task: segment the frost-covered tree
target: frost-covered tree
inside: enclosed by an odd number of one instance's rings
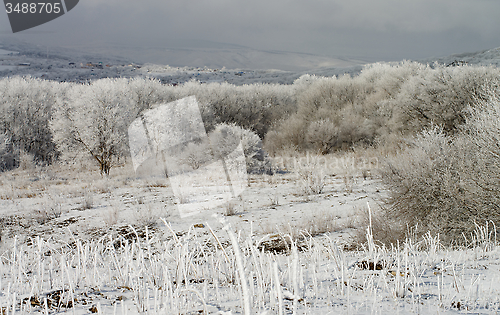
[[[337,143],[340,141],[339,136],[339,127],[329,120],[319,120],[311,123],[305,136],[305,140],[311,144],[315,150],[319,151],[319,153],[324,154],[328,153],[333,147],[337,146]]]
[[[176,100],[174,93],[170,89],[163,85],[162,85],[160,81],[155,79],[133,78],[127,82],[129,89],[129,96],[135,104],[136,108],[140,112],[144,110],[151,109],[155,104],[165,103]]]
[[[64,98],[58,101],[51,123],[55,141],[61,153],[64,160],[74,159],[83,154],[90,154],[100,167],[101,174],[108,175],[111,167],[120,159],[128,155],[128,142],[127,129],[129,125],[138,115],[138,110],[129,94],[128,81],[124,79],[104,79],[96,81],[89,85],[74,85]]]
[[[58,95],[62,95],[68,85],[54,82],[30,78],[15,77],[0,80],[0,132],[8,134],[14,148],[33,156],[36,162],[44,164],[52,162],[57,156],[49,124],[51,118],[52,108]]]
[[[235,124],[245,129],[251,130],[257,133],[260,137],[264,137],[270,126],[279,120],[289,116],[295,109],[295,88],[291,86],[272,84],[256,84],[240,86],[236,86],[228,83],[216,83],[202,84],[196,81],[191,81],[175,88],[175,95],[179,98],[195,95],[200,104],[200,109],[207,131],[211,131],[216,125],[222,123],[231,124]]]
[[[240,144],[245,156],[246,169],[248,174],[255,174],[270,173],[272,169],[271,161],[268,155],[263,148],[262,141],[255,132],[244,129],[234,124],[224,124],[217,124],[214,129],[208,133],[207,139],[187,144],[182,150],[179,155],[181,161],[192,169],[195,170],[204,165],[220,159],[225,159],[236,152],[237,148]]]

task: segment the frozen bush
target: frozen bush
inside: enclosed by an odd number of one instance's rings
[[[370,85],[357,77],[353,78],[347,75],[339,78],[316,78],[312,79],[308,77],[303,78],[298,82],[297,95],[298,112],[288,119],[283,121],[273,129],[271,133],[266,136],[266,146],[273,152],[289,145],[293,145],[302,151],[312,150],[324,154],[343,148],[349,148],[357,143],[364,142],[371,143],[375,136],[375,125],[370,121],[374,118],[368,116],[374,113],[365,111],[364,103],[367,96],[371,92]]]
[[[329,120],[320,120],[311,123],[307,132],[305,136],[305,141],[311,144],[313,148],[323,154],[328,153],[332,148],[336,147],[340,140],[339,138],[340,128],[333,123]]]
[[[206,127],[209,132],[218,124],[222,123],[231,124],[235,124],[245,129],[251,130],[257,133],[260,137],[264,137],[270,126],[280,119],[287,117],[295,111],[295,98],[294,87],[290,86],[274,84],[256,84],[240,86],[236,86],[228,83],[214,83],[204,84],[194,81],[190,81],[176,88],[178,98],[195,95],[200,104],[202,117]]]
[[[262,147],[262,140],[253,132],[245,129],[233,124],[218,124],[208,135],[208,141],[198,141],[189,143],[174,154],[178,155],[184,170],[195,170],[208,163],[212,163],[215,159],[225,158],[233,152],[241,144],[245,158],[247,173],[267,173],[271,172],[271,162],[269,157]],[[172,168],[168,171],[175,171]]]
[[[254,174],[271,173],[271,162],[268,155],[263,148],[261,139],[254,132],[247,130],[235,125],[223,124],[219,124],[209,135],[211,145],[216,156],[226,156],[234,150],[241,143],[245,156],[247,171],[247,173]]]
[[[313,81],[309,86],[297,95],[298,106],[297,111],[298,115],[306,119],[315,120],[328,117],[335,114],[347,105],[362,104],[366,95],[366,84],[358,79],[346,75],[339,78],[335,77],[329,78],[324,78]]]
[[[469,235],[476,227],[476,223],[480,224],[490,220],[496,224],[500,224],[500,183],[499,179],[500,169],[500,129],[498,125],[500,118],[500,102],[497,94],[489,92],[488,100],[479,100],[468,110],[472,113],[466,120],[466,124],[462,125],[459,132],[452,136],[445,133],[442,128],[434,127],[424,131],[409,141],[408,146],[403,152],[387,160],[383,170],[383,181],[390,191],[390,197],[387,201],[387,215],[401,221],[403,226],[416,226],[422,232],[442,233],[444,241],[459,243],[464,240],[462,235]]]
[[[0,134],[0,172],[10,170],[16,167],[18,156],[15,152],[11,141],[10,142],[10,137],[6,134]]]
[[[457,145],[457,151],[462,154],[461,159],[465,161],[468,173],[466,177],[468,182],[468,194],[475,204],[475,208],[471,214],[478,218],[478,223],[482,223],[486,220],[491,220],[497,224],[500,222],[500,119],[500,89],[497,82],[495,86],[486,89],[486,95],[485,99],[477,101],[474,107],[469,107],[470,114],[467,119],[467,123],[461,127],[461,136],[460,141]],[[467,151],[462,148],[468,149]]]
[[[449,223],[454,211],[463,209],[465,200],[459,197],[459,179],[454,168],[457,163],[452,140],[440,129],[436,127],[425,131],[408,141],[408,148],[399,154],[386,160],[383,171],[383,182],[390,192],[390,197],[387,201],[389,208],[387,215],[392,219],[400,220],[405,225],[413,226],[417,225],[423,229],[431,229],[434,233],[446,230],[445,226]]]
[[[211,161],[212,157],[210,150],[210,146],[207,140],[203,142],[197,142],[199,143],[192,142],[187,144],[181,157],[183,162],[189,166],[192,170],[196,170],[206,163]]]
[[[437,66],[433,69],[429,67],[422,69],[415,74],[407,78],[396,97],[388,101],[388,106],[392,108],[387,124],[390,128],[389,133],[399,132],[410,134],[428,128],[433,124],[442,126],[445,133],[455,133],[466,120],[468,106],[474,106],[477,100],[484,100],[485,96],[481,86],[490,84],[489,82],[497,80],[500,73],[498,69],[491,67],[472,67],[468,66],[450,67]]]
[[[264,141],[266,150],[274,156],[281,151],[286,150],[291,147],[295,148],[297,150],[304,150],[305,146],[305,135],[307,131],[308,123],[303,119],[294,115],[288,119],[283,121],[279,126],[271,130],[267,133]]]
[[[138,78],[134,78],[129,80],[128,85],[129,92],[129,96],[137,109],[138,112],[142,112],[144,110],[150,109],[157,104],[170,102],[176,100],[174,93],[167,87],[161,84],[160,80],[152,79]]]
[[[325,172],[324,165],[320,165],[315,163],[312,163],[308,165],[302,165],[298,167],[295,171],[298,179],[297,183],[299,184],[302,191],[304,195],[320,194],[322,193],[326,183],[325,180],[326,175]]]

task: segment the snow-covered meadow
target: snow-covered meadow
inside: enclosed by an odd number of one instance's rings
[[[475,234],[468,236],[469,246],[452,249],[441,244],[438,235],[429,234],[386,247],[373,240],[370,227],[362,219],[368,210],[376,212],[380,201],[386,194],[374,163],[362,169],[353,166],[354,156],[328,157],[340,167],[326,169],[317,163],[320,156],[304,156],[301,164],[281,175],[250,175],[248,189],[230,207],[226,205],[186,218],[180,218],[167,178],[141,179],[136,177],[130,164],[115,168],[105,179],[95,170],[55,167],[16,170],[2,175],[1,198],[2,224],[1,303],[5,313],[54,313],[85,314],[96,312],[107,314],[180,314],[209,313],[304,314],[461,313],[496,313],[499,307],[499,250],[493,225],[478,226]],[[321,183],[309,181],[303,174],[304,168],[321,173]],[[367,238],[360,248],[352,248],[352,238],[360,235]],[[307,189],[322,187],[318,194]]]

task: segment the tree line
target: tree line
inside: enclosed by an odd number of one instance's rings
[[[19,165],[19,154],[26,154],[37,164],[46,165],[59,161],[69,161],[83,155],[92,156],[106,174],[113,164],[129,155],[127,126],[143,112],[158,105],[192,95],[196,95],[207,133],[220,123],[232,124],[255,133],[263,140],[266,150],[272,155],[289,148],[299,151],[313,151],[325,154],[358,146],[371,146],[390,142],[399,137],[415,133],[434,125],[442,126],[444,133],[452,134],[466,121],[468,106],[486,98],[483,87],[497,84],[500,71],[494,67],[424,65],[416,62],[368,64],[358,76],[320,77],[305,75],[290,85],[276,84],[254,84],[238,86],[227,83],[203,83],[192,81],[177,86],[165,85],[157,80],[140,78],[100,79],[87,84],[57,82],[28,77],[13,77],[0,80],[0,149],[2,170]]]

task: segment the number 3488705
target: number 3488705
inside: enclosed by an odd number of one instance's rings
[[[39,14],[46,13],[50,14],[52,13],[57,14],[61,12],[61,3],[19,3],[15,4],[9,3],[5,3],[7,14],[13,13],[26,14]]]

